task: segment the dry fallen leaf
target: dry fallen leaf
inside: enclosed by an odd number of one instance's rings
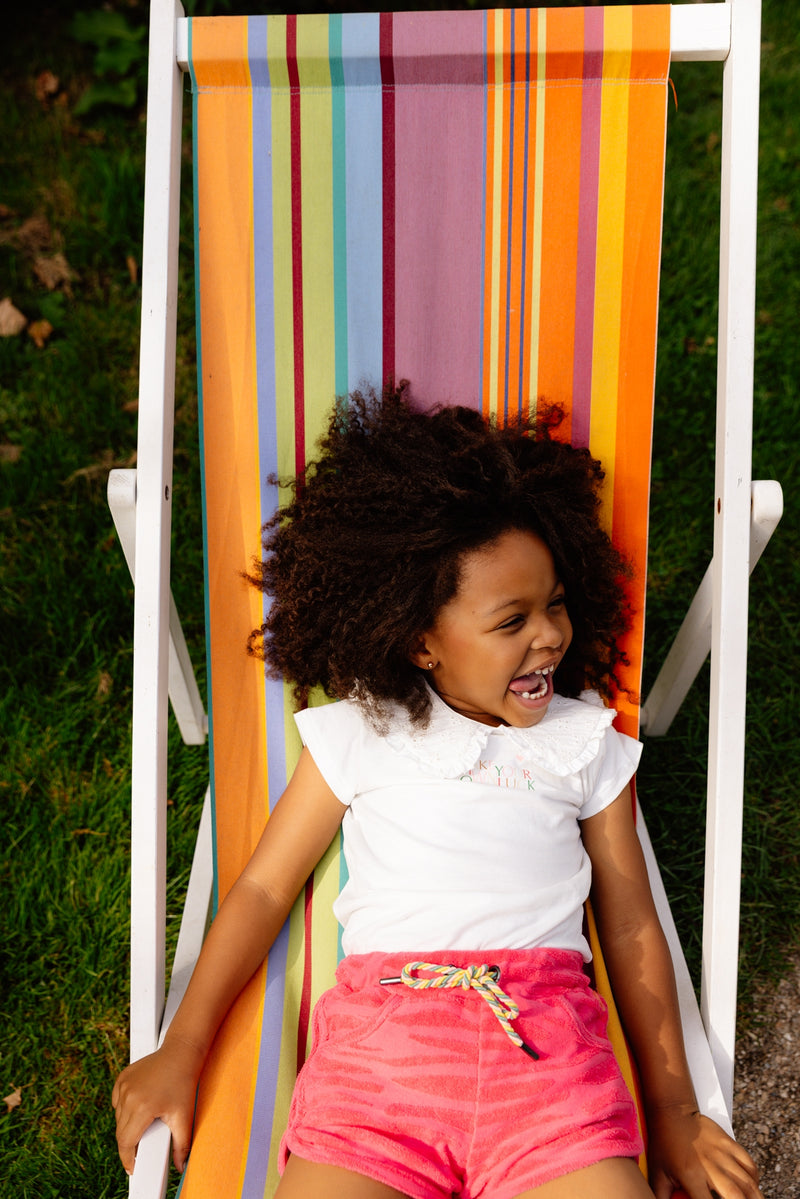
[[[6,1105],[9,1112],[20,1105],[22,1100],[21,1092],[21,1088],[15,1088],[10,1094],[4,1097],[3,1101]]]
[[[20,459],[22,452],[22,446],[6,443],[0,443],[0,462],[7,463],[15,463]]]
[[[27,326],[27,319],[13,304],[9,298],[5,297],[0,302],[0,336],[8,337],[17,335]]]
[[[106,696],[111,692],[113,684],[112,676],[107,671],[101,671],[99,677],[98,685],[96,694],[98,698]]]
[[[120,468],[128,468],[136,464],[136,454],[135,450],[127,459],[116,459],[112,450],[103,450],[99,461],[72,472],[65,481],[68,486],[80,478],[85,478],[91,482],[105,478],[111,469]]]
[[[52,230],[46,217],[41,214],[36,214],[25,221],[14,233],[14,241],[23,249],[31,253],[37,253],[49,249],[52,244]]]
[[[126,258],[126,263],[130,279],[132,284],[136,286],[138,279],[138,264],[136,258],[132,255],[128,255]]]
[[[50,322],[44,319],[40,319],[31,323],[28,327],[28,334],[34,342],[38,349],[42,349],[53,332],[53,327]]]
[[[38,254],[33,260],[33,270],[40,282],[51,291],[60,286],[64,285],[64,290],[69,294],[69,283],[77,277],[61,251],[47,257]]]
[[[34,87],[37,100],[42,103],[56,94],[59,90],[60,86],[60,82],[57,76],[51,70],[44,70],[36,77]]]

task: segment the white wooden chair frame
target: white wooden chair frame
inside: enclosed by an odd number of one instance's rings
[[[697,1004],[643,820],[639,825],[658,906],[673,953],[693,1078],[702,1109],[730,1128],[736,1011],[749,573],[782,514],[782,494],[777,482],[751,482],[759,82],[761,0],[672,4],[671,60],[724,62],[716,457],[713,560],[642,711],[643,732],[664,734],[711,648],[711,686],[701,1004]],[[168,696],[187,743],[203,743],[208,725],[170,592],[170,545],[183,73],[187,68],[188,26],[178,0],[151,0],[137,470],[111,472],[108,499],[135,583],[132,781],[132,929],[131,1056],[134,1060],[156,1048],[183,994],[207,928],[212,882],[210,806],[206,796],[168,997],[165,1004],[166,816]],[[130,1195],[150,1199],[165,1194],[169,1164],[169,1130],[157,1120],[141,1140]]]

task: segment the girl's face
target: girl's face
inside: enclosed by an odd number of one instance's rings
[[[552,555],[543,541],[531,532],[511,528],[489,544],[466,554],[462,560],[460,587],[455,597],[441,608],[434,625],[422,638],[423,648],[412,658],[417,665],[427,670],[434,689],[452,709],[476,721],[493,726],[533,727],[542,719],[553,696],[553,675],[572,640],[572,626],[567,613],[564,588],[555,571]]]

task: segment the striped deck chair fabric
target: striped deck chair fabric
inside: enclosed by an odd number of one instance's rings
[[[193,19],[190,23],[190,68],[193,88],[200,384],[206,521],[212,782],[218,903],[246,861],[300,751],[286,689],[244,653],[249,632],[262,622],[261,596],[240,577],[260,548],[260,528],[282,498],[268,476],[294,474],[312,451],[334,399],[361,385],[406,377],[419,403],[466,403],[505,418],[543,399],[565,406],[567,436],[600,456],[607,472],[606,519],[613,538],[636,563],[635,606],[643,609],[669,46],[669,7],[636,5],[608,8]],[[331,982],[340,949],[331,907],[344,869],[335,844],[302,894],[265,967],[251,981],[221,1029],[200,1085],[194,1146],[182,1186],[182,1198],[273,1195],[276,1184],[275,1159],[296,1071],[306,1053],[311,1005]],[[630,689],[639,692],[642,621],[628,639]],[[636,709],[621,695],[619,727],[636,735]]]

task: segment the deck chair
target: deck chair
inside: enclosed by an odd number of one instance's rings
[[[607,471],[606,518],[614,539],[636,563],[638,625],[628,638],[628,688],[638,693],[641,669],[667,80],[670,59],[712,59],[726,62],[717,461],[713,563],[642,713],[620,692],[618,725],[627,733],[664,731],[712,645],[712,695],[702,1017],[640,814],[637,821],[661,915],[674,956],[692,1072],[702,1109],[730,1128],[735,1013],[748,571],[780,517],[780,488],[750,482],[758,72],[759,0],[679,5],[185,20],[175,0],[154,0],[151,25],[138,471],[112,472],[108,495],[135,580],[133,758],[131,1055],[134,1059],[156,1047],[183,993],[210,916],[245,862],[300,750],[283,683],[267,680],[243,648],[261,618],[261,597],[239,578],[259,549],[259,530],[282,496],[269,476],[293,474],[312,450],[332,401],[360,384],[407,376],[421,402],[468,402],[504,419],[541,397],[566,407],[570,438],[601,456]],[[275,1157],[295,1072],[307,1049],[310,1007],[331,979],[341,947],[329,907],[341,884],[341,857],[334,843],[308,884],[264,967],[244,991],[220,1032],[200,1085],[194,1145],[181,1196],[272,1196]],[[168,695],[186,740],[203,742],[208,724],[168,588],[179,176],[183,71],[190,74],[193,95],[199,369],[205,514],[211,775],[166,1005],[164,963],[166,730]],[[157,1121],[142,1140],[130,1192],[138,1197],[165,1194],[169,1132]],[[617,1022],[614,1035],[631,1088],[637,1083]],[[596,980],[613,1010],[599,946],[594,946]]]

